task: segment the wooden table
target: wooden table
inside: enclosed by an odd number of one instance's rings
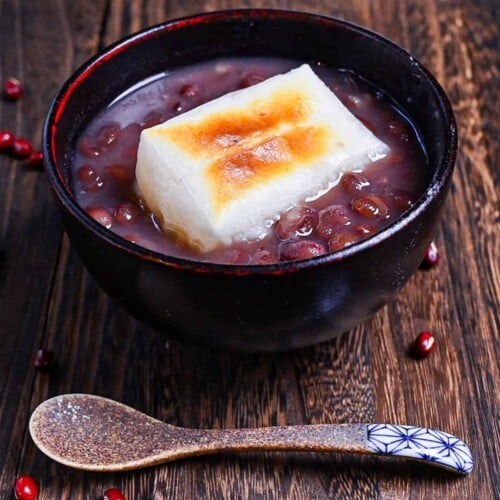
[[[366,25],[402,44],[433,71],[451,97],[460,129],[460,151],[450,196],[435,238],[443,259],[437,269],[417,272],[396,300],[370,321],[332,341],[295,352],[272,355],[223,354],[174,343],[132,319],[95,286],[66,239],[44,174],[4,155],[0,157],[0,498],[11,498],[14,479],[23,473],[35,476],[41,485],[40,499],[97,499],[110,486],[120,487],[130,499],[165,498],[340,498],[484,499],[500,498],[499,379],[499,265],[498,201],[499,161],[498,120],[499,0],[455,0],[245,1],[1,0],[0,5],[0,80],[14,74],[24,82],[27,94],[17,103],[0,102],[0,125],[38,143],[46,110],[57,89],[76,67],[102,47],[144,26],[192,13],[232,7],[280,7],[329,14]],[[95,474],[66,469],[42,455],[32,443],[27,428],[30,413],[43,399],[66,392],[88,392],[114,398],[173,424],[197,427],[247,427],[284,424],[383,421],[419,424],[443,429],[461,436],[471,445],[477,464],[471,476],[461,477],[425,466],[357,456],[290,454],[258,454],[191,459],[134,473]],[[410,341],[424,328],[435,332],[438,349],[428,358],[419,362],[407,355]],[[51,373],[36,372],[31,363],[39,346],[57,354],[58,370]]]

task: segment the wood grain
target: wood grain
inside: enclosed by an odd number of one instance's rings
[[[21,474],[35,475],[41,486],[40,499],[99,498],[107,487],[120,487],[130,499],[162,498],[419,499],[500,499],[499,358],[500,294],[498,90],[499,84],[499,10],[497,0],[349,0],[342,2],[299,0],[198,0],[191,2],[171,0],[3,0],[0,4],[0,81],[13,74],[25,82],[27,93],[19,103],[0,101],[0,125],[38,143],[45,113],[59,86],[82,62],[104,46],[145,26],[192,13],[235,7],[271,7],[303,10],[341,17],[369,27],[397,41],[428,66],[449,93],[460,130],[459,157],[450,195],[435,238],[443,257],[439,269],[415,274],[396,300],[368,322],[329,342],[295,352],[272,355],[239,355],[206,350],[174,342],[136,322],[98,289],[65,238],[44,174],[30,170],[8,156],[0,156],[0,498],[11,498],[14,479]],[[275,453],[198,458],[134,473],[97,475],[71,470],[53,463],[36,450],[26,430],[30,411],[46,397],[80,390],[114,398],[162,420],[181,426],[226,428],[283,424],[387,421],[434,426],[461,435],[472,447],[478,465],[470,477],[460,478],[424,467],[373,458]],[[408,345],[420,329],[432,329],[439,345],[431,357],[419,362],[408,356]],[[39,345],[57,352],[58,371],[47,374],[35,372],[31,362]]]

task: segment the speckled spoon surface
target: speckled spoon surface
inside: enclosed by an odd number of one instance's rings
[[[462,440],[446,432],[415,426],[388,424],[332,424],[267,427],[251,429],[195,429],[173,426],[155,419],[130,407],[106,398],[85,394],[65,394],[47,400],[39,405],[32,414],[29,427],[32,438],[40,450],[55,461],[74,468],[92,471],[122,471],[142,468],[192,456],[225,452],[280,451],[344,452],[386,455],[421,461],[467,475],[473,468],[473,459],[469,448]]]

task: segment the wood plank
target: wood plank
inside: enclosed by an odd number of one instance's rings
[[[455,338],[462,357],[460,387],[464,387],[464,382],[475,378],[469,364],[481,359],[482,375],[459,394],[465,398],[465,408],[474,409],[465,413],[471,418],[470,429],[470,440],[475,444],[474,453],[487,457],[493,465],[497,460],[499,439],[488,440],[492,436],[499,436],[494,420],[483,419],[485,414],[498,414],[499,375],[498,340],[499,323],[498,308],[491,301],[491,297],[499,297],[498,280],[493,279],[498,273],[498,231],[494,231],[498,218],[498,193],[493,178],[496,164],[490,163],[488,158],[484,123],[488,123],[481,115],[472,73],[475,69],[471,59],[472,47],[466,47],[468,23],[476,22],[478,28],[481,18],[476,10],[468,12],[462,3],[456,2],[441,14],[440,23],[448,28],[448,36],[443,46],[448,59],[453,56],[455,64],[446,66],[446,88],[454,104],[461,140],[461,149],[451,197],[445,215],[447,225],[443,224],[443,231],[446,235],[450,280],[447,292],[449,297],[453,297],[459,324]],[[473,492],[485,495],[494,490],[495,468],[488,467],[477,471],[479,483]],[[474,52],[493,61],[499,54],[486,45],[476,46]]]
[[[34,381],[32,362],[36,350],[42,345],[46,311],[48,307],[61,236],[61,227],[44,174],[24,168],[21,162],[0,157],[2,172],[0,190],[2,230],[1,237],[3,254],[0,271],[0,310],[4,313],[0,328],[2,347],[0,351],[0,425],[6,437],[0,440],[0,462],[3,466],[0,475],[0,492],[7,485],[10,493],[13,479],[23,468],[22,444],[26,437],[27,422],[30,412],[30,402]],[[29,139],[38,147],[45,113],[55,92],[72,69],[73,61],[65,13],[58,2],[46,2],[41,5],[2,2],[0,15],[2,48],[2,79],[8,75],[15,75],[25,83],[26,89],[23,99],[15,103],[0,103],[2,124]],[[38,23],[24,23],[24,19],[38,18]]]
[[[44,313],[49,299],[54,265],[60,240],[61,228],[55,217],[55,207],[42,173],[24,168],[21,162],[2,156],[0,160],[1,179],[0,184],[0,219],[2,223],[0,235],[2,258],[0,262],[0,310],[2,314],[0,325],[0,337],[2,341],[0,352],[0,427],[5,434],[0,441],[0,485],[10,484],[17,473],[22,441],[29,412],[29,401],[33,383],[32,358],[40,342],[44,321]],[[37,62],[32,60],[29,42],[32,32],[23,22],[24,10],[19,3],[10,3],[0,5],[2,80],[12,75],[27,83],[37,68]],[[40,93],[35,83],[26,86],[26,94],[22,100],[15,103],[2,101],[0,105],[2,125],[38,144],[43,116],[40,110],[48,105],[47,86],[52,79],[48,75],[47,82],[40,83]],[[57,63],[52,65],[57,72]]]
[[[361,498],[494,498],[499,488],[500,435],[497,424],[499,385],[498,341],[500,289],[498,215],[498,123],[499,11],[494,0],[461,1],[413,0],[355,0],[340,2],[297,0],[197,0],[193,2],[150,0],[49,1],[7,0],[0,3],[0,79],[15,73],[27,84],[27,94],[17,104],[0,101],[0,128],[8,126],[34,140],[40,136],[43,118],[51,98],[70,72],[98,49],[142,27],[171,18],[230,7],[281,7],[330,14],[369,26],[406,47],[432,70],[450,94],[460,129],[460,152],[450,196],[435,237],[443,257],[439,268],[416,274],[395,301],[370,321],[327,343],[289,353],[257,355],[223,353],[172,342],[134,320],[95,286],[64,236],[43,174],[24,169],[19,162],[0,155],[0,339],[0,497],[11,497],[13,478],[29,472],[41,482],[41,498],[98,498],[107,487],[120,487],[129,498],[289,498],[294,499]],[[469,440],[479,465],[470,477],[460,478],[422,466],[381,459],[341,455],[261,453],[192,459],[132,473],[97,475],[72,470],[54,463],[36,450],[26,429],[30,411],[45,398],[64,392],[89,392],[117,399],[155,417],[177,425],[220,428],[307,423],[377,421],[424,424],[454,432]],[[431,357],[417,362],[407,354],[410,342],[421,329],[432,329],[439,344]],[[58,353],[59,369],[51,374],[36,373],[30,363],[40,344]]]

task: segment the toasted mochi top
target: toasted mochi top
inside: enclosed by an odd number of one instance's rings
[[[148,205],[157,215],[165,228],[176,230],[188,244],[207,250],[229,243],[235,239],[263,237],[270,226],[266,221],[278,219],[280,213],[309,196],[318,192],[336,180],[343,171],[363,168],[374,159],[387,154],[388,148],[348,111],[307,64],[245,89],[232,92],[142,132],[140,140],[136,172],[138,186]]]

